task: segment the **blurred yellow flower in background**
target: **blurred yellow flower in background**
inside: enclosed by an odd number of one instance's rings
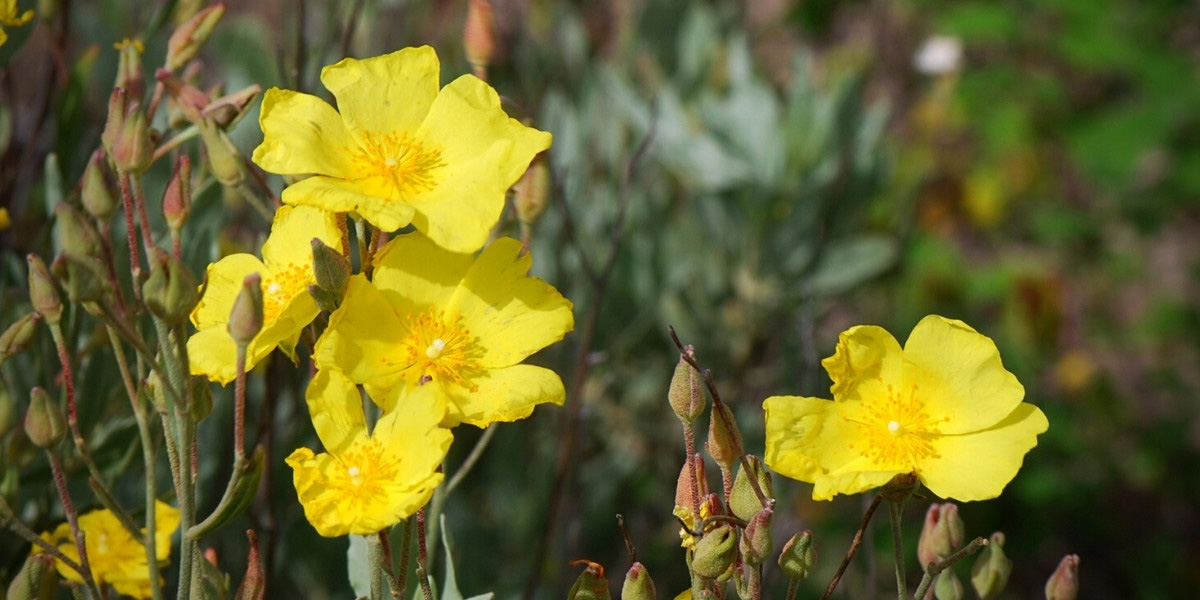
[[[254,150],[253,161],[266,171],[288,175],[312,175],[283,190],[283,203],[319,206],[332,211],[356,213],[383,231],[394,231],[411,223],[442,247],[459,252],[474,252],[484,244],[503,207],[506,191],[520,178],[536,154],[550,147],[551,135],[523,125],[503,112],[497,92],[472,74],[460,77],[439,91],[439,61],[433,49],[427,46],[362,60],[347,58],[322,70],[321,81],[337,100],[337,110],[316,96],[275,88],[265,92],[260,119],[265,140]]]
[[[21,26],[32,20],[34,13],[33,9],[28,9],[24,13],[18,14],[17,0],[0,0],[0,25],[12,27],[15,26]],[[4,29],[0,27],[0,46],[7,42],[8,36]]]
[[[315,375],[306,392],[306,398],[314,426],[326,452],[317,455],[307,448],[296,449],[285,461],[293,468],[294,484],[308,520],[322,536],[335,537],[349,534],[368,535],[395,524],[413,514],[428,502],[444,475],[437,470],[452,441],[452,433],[438,426],[445,412],[445,404],[437,400],[431,388],[416,391],[382,416],[371,431],[367,431],[361,396],[355,384],[336,369],[323,369]]]
[[[856,326],[841,334],[835,355],[822,361],[832,380],[833,400],[785,396],[766,398],[766,463],[779,474],[814,484],[813,499],[826,500],[837,494],[852,494],[881,486],[899,474],[914,472],[933,494],[962,501],[981,500],[998,496],[1020,467],[1027,452],[1036,445],[1036,436],[1048,429],[1048,421],[1037,407],[1023,402],[1024,388],[1003,366],[994,342],[960,321],[929,315],[914,328],[903,349],[887,331],[875,326]]]
[[[85,536],[85,545],[93,576],[98,585],[110,584],[121,594],[143,599],[151,597],[152,593],[145,547],[140,540],[135,540],[110,510],[95,510],[79,516],[79,525]],[[179,527],[180,515],[177,509],[161,501],[155,501],[155,550],[159,565],[166,565],[170,555],[172,534]],[[55,545],[67,557],[78,563],[79,557],[69,523],[63,523],[50,533],[42,534],[43,538]],[[76,571],[56,559],[56,567],[61,576],[70,581],[82,583],[82,579]]]
[[[546,368],[521,363],[528,356],[557,341],[574,327],[572,304],[548,283],[528,275],[532,257],[520,254],[521,243],[505,237],[489,245],[478,257],[446,251],[418,232],[393,239],[381,251],[375,267],[373,284],[360,275],[352,278],[341,307],[331,316],[329,326],[317,344],[313,357],[319,368],[337,368],[365,388],[378,401],[392,388],[432,388],[448,403],[447,426],[465,422],[482,427],[497,421],[511,421],[527,417],[537,403],[563,404],[565,392],[558,374]]]
[[[278,346],[291,357],[303,328],[319,314],[319,308],[307,290],[315,280],[312,263],[311,240],[318,237],[331,248],[341,250],[341,234],[334,214],[314,207],[284,207],[276,212],[270,235],[262,247],[262,261],[250,254],[242,253],[227,256],[208,266],[206,290],[190,318],[198,331],[187,341],[192,375],[206,375],[212,380],[225,384],[236,378],[236,345],[227,329],[230,312],[248,274],[260,273],[263,294],[263,328],[247,348],[246,369],[250,369]]]

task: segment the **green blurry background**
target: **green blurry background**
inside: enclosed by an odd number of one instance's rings
[[[829,395],[820,363],[845,327],[881,324],[901,339],[927,313],[962,319],[990,337],[1052,425],[1000,499],[960,506],[970,536],[1005,531],[1014,567],[1007,598],[1037,597],[1062,554],[1081,555],[1082,598],[1182,598],[1200,588],[1200,8],[1184,1],[1046,0],[1034,1],[632,0],[495,0],[497,51],[489,76],[515,116],[554,133],[552,202],[534,234],[534,269],[576,303],[577,332],[533,359],[558,370],[573,394],[564,408],[542,407],[528,421],[501,426],[482,461],[445,505],[460,587],[467,596],[493,590],[502,598],[563,599],[583,557],[603,563],[617,587],[629,562],[614,515],[620,513],[663,598],[671,598],[688,585],[671,508],[684,444],[664,395],[677,355],[666,332],[670,324],[696,351],[738,416],[750,453],[762,453],[762,399],[773,394]],[[162,58],[172,13],[195,2],[39,2],[54,21],[16,29],[0,52],[3,118],[0,198],[14,224],[0,235],[0,325],[28,311],[23,254],[53,255],[46,198],[74,185],[99,138],[117,62],[112,44],[128,36],[145,39],[147,78]],[[409,45],[432,44],[441,56],[444,82],[468,71],[460,40],[467,2],[235,0],[203,55],[202,84],[275,85],[323,95],[318,69],[347,55],[365,58]],[[316,444],[300,396],[307,372],[278,359],[252,381],[254,431],[269,447],[268,483],[249,514],[212,541],[222,568],[239,578],[248,526],[265,539],[271,571],[270,597],[348,598],[345,539],[320,539],[302,517],[283,457],[300,444]],[[866,501],[855,497],[814,504],[808,485],[777,478],[776,546],[800,529],[813,528],[820,563],[799,597],[818,597],[844,552]],[[195,272],[227,251],[253,251],[267,224],[212,186],[200,190],[184,246]],[[82,360],[82,384],[95,391],[80,419],[115,474],[137,438],[107,357],[94,352]],[[5,435],[3,491],[43,531],[62,519],[47,487],[45,462],[24,461],[17,429]],[[887,528],[881,517],[839,592],[845,598],[885,597],[892,589]],[[0,369],[17,418],[34,384],[57,389],[50,336],[41,336],[31,355]],[[201,428],[214,457],[202,475],[219,487],[228,475],[229,390],[217,390],[217,410]],[[914,59],[932,37],[962,53],[946,70],[923,73]],[[29,549],[0,531],[0,581],[11,577]],[[447,465],[461,463],[480,432],[460,427]],[[261,139],[254,112],[233,133],[246,153]],[[913,502],[907,515],[912,548],[926,503]],[[771,597],[781,597],[787,582],[773,569],[766,578]],[[137,475],[120,478],[131,504],[137,504]],[[148,175],[149,197],[161,192],[167,172]],[[84,347],[92,333],[81,325],[76,337]]]

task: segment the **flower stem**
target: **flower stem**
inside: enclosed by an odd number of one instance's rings
[[[397,585],[393,590],[394,594],[399,593],[402,598],[408,598],[408,572],[411,559],[411,552],[413,525],[414,517],[411,516],[402,522],[401,543],[401,553],[399,563],[397,570],[398,574]]]
[[[426,543],[426,516],[424,506],[417,513],[418,560],[417,569],[417,573],[423,594],[425,600],[433,600],[433,596],[427,568],[428,562]]]
[[[78,515],[71,500],[67,487],[61,461],[53,451],[47,450],[53,474],[53,478],[71,530],[79,557],[80,568],[79,573],[89,591],[99,598],[99,590],[94,580],[86,549],[85,535],[78,523]]]
[[[245,424],[246,366],[247,343],[236,343],[236,350],[235,408],[234,425],[235,462],[242,461],[245,457]]]
[[[907,596],[907,588],[901,526],[903,501],[889,501],[890,515],[894,552],[897,586],[898,600],[905,600]]]
[[[875,512],[883,499],[882,495],[876,495],[872,502],[865,513],[862,521],[853,539],[847,554],[843,560],[830,583],[821,597],[821,600],[828,600],[832,595],[850,562],[861,544],[866,528]]]
[[[370,571],[370,600],[384,600],[384,557],[379,535],[365,535],[368,551],[368,560]]]
[[[977,537],[965,546],[938,563],[934,563],[926,566],[925,574],[919,584],[916,592],[913,597],[916,600],[923,598],[939,574],[957,562],[973,554],[983,547],[989,544],[988,539]]]

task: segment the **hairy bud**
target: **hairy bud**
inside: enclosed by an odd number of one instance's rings
[[[261,284],[261,276],[257,273],[252,273],[244,279],[243,286],[234,303],[227,326],[229,332],[236,344],[243,345],[248,345],[262,329],[264,320],[263,311],[263,296]]]
[[[980,600],[989,600],[1000,594],[1004,589],[1011,573],[1012,563],[1004,553],[1003,548],[1005,537],[1003,533],[997,532],[992,534],[989,543],[982,551],[971,568],[971,582]]]
[[[740,467],[734,481],[729,501],[730,508],[734,515],[743,520],[749,520],[756,514],[764,508],[756,493],[752,482],[757,482],[758,486],[767,501],[774,499],[773,486],[770,473],[764,466],[759,458],[753,455],[747,455],[746,462],[750,467],[749,474],[745,468]]]
[[[37,312],[30,312],[20,318],[8,327],[0,336],[0,365],[8,358],[22,353],[30,344],[36,331],[36,326],[41,317]]]
[[[731,411],[727,405],[722,402],[714,401],[712,413],[710,419],[709,435],[705,446],[710,456],[725,469],[732,469],[744,453],[742,436]]]
[[[91,156],[85,170],[81,185],[81,198],[83,206],[88,213],[100,222],[106,222],[111,219],[120,203],[116,196],[108,171],[106,152],[102,149],[97,149]]]
[[[699,375],[694,368],[681,357],[677,365],[668,389],[668,401],[677,416],[687,427],[702,415],[706,405],[700,385]],[[692,346],[686,346],[685,351],[690,357],[693,352]]]
[[[604,568],[600,564],[585,560],[579,560],[570,562],[571,565],[586,564],[586,568],[576,580],[568,595],[568,600],[611,600],[608,582],[604,574]]]
[[[806,579],[811,573],[815,560],[815,553],[813,548],[811,531],[806,530],[794,535],[784,546],[778,560],[781,569],[789,579],[800,581]]]
[[[33,444],[40,448],[47,449],[53,448],[65,437],[67,428],[63,414],[57,405],[49,396],[43,388],[35,387],[31,392],[31,398],[24,422],[24,426],[27,436]]]
[[[692,569],[695,574],[708,579],[716,579],[726,573],[735,560],[739,536],[734,527],[726,523],[722,523],[710,531],[706,532],[696,543],[693,556]]]
[[[1049,579],[1045,587],[1046,600],[1076,600],[1078,593],[1078,569],[1080,561],[1078,555],[1071,554],[1064,557],[1061,561],[1056,570]]]
[[[48,324],[56,324],[60,322],[63,308],[56,283],[41,258],[34,254],[28,254],[27,261],[29,269],[28,280],[31,302],[34,308]]]
[[[742,532],[740,543],[740,549],[745,562],[750,565],[756,567],[764,563],[774,550],[773,541],[770,529],[770,524],[773,512],[770,508],[762,510],[751,518]]]
[[[191,204],[191,189],[190,185],[191,173],[190,158],[185,154],[179,157],[175,169],[164,193],[162,204],[162,208],[164,219],[173,231],[178,232],[185,222],[189,213]]]
[[[224,3],[217,3],[201,11],[177,28],[169,38],[165,68],[169,71],[177,70],[195,57],[208,39],[225,12],[226,7]]]
[[[944,504],[933,504],[928,508],[918,544],[918,557],[923,568],[932,563],[936,563],[946,558],[963,545],[964,537],[964,525],[958,514],[957,506],[949,502]]]
[[[634,562],[626,575],[620,596],[621,600],[656,600],[656,591],[654,583],[645,567],[639,562]]]
[[[187,267],[175,257],[165,256],[160,260],[155,262],[149,277],[143,285],[143,298],[151,313],[172,325],[181,324],[187,320],[188,316],[199,302],[199,292],[196,280]]]

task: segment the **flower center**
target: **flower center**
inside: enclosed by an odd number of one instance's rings
[[[262,280],[264,325],[273,321],[278,317],[295,296],[301,293],[307,293],[307,286],[315,281],[309,265],[302,265],[290,264],[285,267],[272,272]]]
[[[343,468],[339,470],[335,469],[329,480],[329,486],[353,508],[359,510],[376,503],[386,502],[389,485],[394,484],[399,475],[400,465],[399,457],[393,452],[388,452],[381,443],[373,439],[361,438],[347,450],[333,457]]]
[[[393,133],[367,132],[362,138],[361,147],[352,153],[352,161],[360,179],[378,178],[391,185],[390,196],[404,198],[433,188],[438,184],[437,170],[444,165],[439,148],[411,137],[407,132],[400,134]]]
[[[912,385],[906,394],[897,392],[889,383],[886,387],[886,395],[878,395],[865,401],[866,416],[862,421],[855,421],[867,442],[866,455],[882,468],[891,469],[916,469],[919,460],[935,455],[931,439],[939,433],[934,421],[925,410],[916,385]]]
[[[431,307],[428,311],[407,316],[409,335],[401,345],[406,351],[401,359],[403,378],[413,387],[431,382],[455,383],[474,391],[478,386],[468,385],[466,381],[478,368],[472,359],[476,351],[473,347],[469,330],[461,328],[461,316],[448,321],[441,311],[436,311]]]

